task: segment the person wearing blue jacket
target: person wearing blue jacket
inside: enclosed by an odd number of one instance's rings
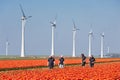
[[[48,59],[48,65],[49,69],[51,69],[55,66],[54,65],[55,60],[53,56],[50,56]]]
[[[81,54],[82,62],[82,66],[85,66],[86,62],[86,56],[83,54]]]
[[[89,57],[90,67],[94,67],[95,59],[93,56],[92,54],[90,58]]]
[[[62,55],[59,59],[59,68],[63,68],[64,66],[64,59]]]

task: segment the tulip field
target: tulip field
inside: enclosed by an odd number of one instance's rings
[[[63,68],[58,68],[58,59],[54,60],[56,61],[55,64],[56,65],[55,68],[51,69],[48,69],[47,66],[47,59],[28,60],[0,60],[0,80],[120,80],[120,58],[102,58],[104,59],[97,58],[96,61],[95,66],[93,68],[89,67],[89,62],[87,58],[87,63],[85,67],[82,67],[80,63],[81,63],[81,59],[79,58],[68,58],[66,59],[65,60],[65,67]],[[13,68],[19,68],[19,70],[12,70],[10,69],[15,69]],[[35,66],[41,66],[36,68]],[[32,67],[34,68],[29,68]]]

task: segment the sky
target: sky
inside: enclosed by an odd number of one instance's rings
[[[0,55],[5,55],[5,44],[7,40],[9,41],[8,54],[9,55],[20,55],[21,51],[21,20],[22,14],[19,5],[20,4],[22,5],[24,12],[26,16],[32,16],[32,18],[28,19],[27,20],[25,27],[25,55],[50,55],[51,53],[51,32],[52,28],[50,24],[50,20],[52,22],[57,14],[57,25],[55,31],[55,55],[67,55],[72,56],[72,36],[73,23],[72,21],[73,19],[76,25],[80,30],[76,32],[76,54],[78,57],[82,53],[84,53],[87,57],[88,55],[88,34],[91,29],[92,29],[93,33],[92,44],[92,54],[95,55],[100,55],[100,34],[104,32],[105,35],[104,40],[104,53],[107,54],[107,48],[109,47],[111,53],[120,53],[120,35],[119,37],[120,31],[120,0],[0,0]]]

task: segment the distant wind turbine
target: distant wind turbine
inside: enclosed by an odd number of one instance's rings
[[[55,20],[52,22],[51,20],[50,23],[52,27],[52,42],[51,51],[51,55],[55,55],[54,46],[54,31],[56,27],[56,18],[58,17],[55,17]]]
[[[88,38],[89,36],[89,55],[88,56],[90,57],[92,53],[92,38],[93,34],[92,29],[89,33]]]
[[[107,53],[110,53],[110,47],[108,45],[107,49]]]
[[[101,36],[101,58],[105,57],[104,56],[104,33],[102,33]]]
[[[21,47],[21,57],[25,57],[25,24],[27,19],[33,17],[31,16],[26,17],[21,5],[19,5],[22,13],[22,19],[21,17],[22,23],[22,34]]]
[[[6,44],[6,56],[8,56],[8,49],[9,43],[7,39]]]
[[[80,29],[77,29],[74,21],[73,22],[73,26],[74,24],[73,29],[73,52],[72,57],[76,57],[76,31]]]

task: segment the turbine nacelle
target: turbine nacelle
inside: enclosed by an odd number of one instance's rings
[[[22,16],[21,20],[26,20],[26,17],[24,16]]]
[[[92,29],[89,33],[89,35],[93,35]]]
[[[52,26],[53,27],[57,28],[56,27],[56,24],[57,14],[54,20],[55,21],[50,21],[50,23]]]
[[[80,29],[77,29],[74,21],[75,20],[72,20],[73,22],[74,27],[73,25],[73,31],[76,31]]]
[[[94,38],[93,31],[91,29],[88,35],[90,38],[90,36],[93,37],[94,40]]]
[[[50,22],[53,27],[56,27],[56,22],[54,21],[55,22]]]
[[[104,33],[103,34],[102,32],[101,37],[104,37]]]
[[[33,16],[27,16],[29,17],[23,16],[22,16],[21,20],[25,20],[32,17]]]
[[[78,30],[74,24],[73,28],[73,32],[74,31],[80,30],[79,29]]]
[[[7,40],[6,45],[9,45],[9,42]]]
[[[73,31],[76,31],[81,29],[78,29],[74,28]]]

